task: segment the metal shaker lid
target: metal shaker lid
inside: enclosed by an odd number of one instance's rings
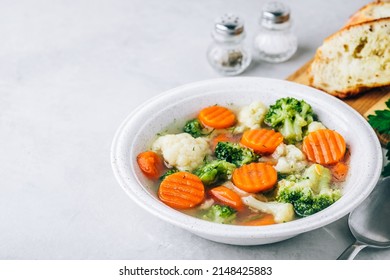
[[[284,4],[280,2],[269,2],[263,7],[261,17],[261,21],[265,23],[272,24],[280,24],[289,21],[290,17],[290,11],[289,7]]]
[[[215,21],[214,28],[214,32],[220,35],[228,37],[232,36],[236,36],[242,34],[244,31],[244,21],[237,16],[233,14],[226,14],[221,17],[217,18]]]

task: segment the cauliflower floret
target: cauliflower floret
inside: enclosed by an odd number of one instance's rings
[[[318,130],[322,129],[326,129],[326,128],[322,123],[317,121],[313,121],[313,122],[309,124],[308,129],[308,133]]]
[[[295,215],[293,205],[290,203],[278,202],[274,201],[268,202],[263,202],[254,198],[253,196],[249,196],[242,198],[243,203],[248,206],[259,210],[266,213],[272,214],[276,223],[282,223],[290,221],[294,219]]]
[[[234,131],[237,133],[241,133],[246,129],[256,129],[260,128],[261,125],[268,110],[266,106],[262,103],[262,102],[258,101],[257,102],[253,102],[249,105],[242,108],[238,114],[238,124],[235,129]]]
[[[187,171],[191,172],[202,164],[205,157],[206,156],[211,153],[208,141],[201,137],[195,138],[190,135],[191,134],[185,133],[179,134],[170,134],[159,137],[152,145],[152,150],[161,153],[166,163],[176,168],[181,171]]]
[[[232,190],[236,193],[241,197],[248,196],[251,194],[249,193],[244,191],[235,186],[231,181],[227,181],[222,185]]]
[[[277,147],[275,151],[272,155],[273,158],[277,160],[277,164],[275,167],[276,170],[281,173],[289,173],[302,171],[307,165],[307,162],[305,156],[302,151],[293,145],[287,145],[282,143]]]

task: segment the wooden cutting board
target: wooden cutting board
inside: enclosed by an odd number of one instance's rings
[[[343,99],[343,101],[349,105],[365,117],[369,115],[374,113],[375,110],[380,110],[386,108],[385,102],[390,99],[390,87],[382,87],[373,89],[360,94],[354,97]],[[308,69],[312,61],[312,60],[304,65],[294,73],[287,77],[287,80],[293,81],[305,85],[309,85],[309,80]],[[390,139],[386,139],[380,136],[380,139],[383,145]]]

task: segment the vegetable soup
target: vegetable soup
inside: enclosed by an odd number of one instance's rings
[[[217,223],[238,225],[261,226],[286,222],[317,213],[337,201],[342,195],[342,183],[347,176],[349,154],[345,140],[339,133],[326,127],[317,119],[310,105],[303,100],[287,97],[278,100],[269,107],[258,101],[236,109],[215,105],[200,109],[195,119],[183,120],[184,125],[178,133],[160,133],[149,149],[138,155],[137,162],[143,174],[155,182],[157,195],[162,202],[173,208],[198,218]]]

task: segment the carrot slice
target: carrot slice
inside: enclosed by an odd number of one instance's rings
[[[247,221],[240,224],[240,225],[251,226],[258,226],[271,225],[276,223],[272,214],[265,214],[265,215],[258,219]]]
[[[254,193],[262,191],[266,191],[273,188],[277,181],[277,173],[275,169],[270,165],[266,163],[251,163],[240,167],[235,169],[232,176],[232,180],[233,184],[242,190],[250,193]]]
[[[219,186],[214,188],[209,191],[210,196],[217,200],[218,201],[239,211],[243,209],[243,204],[241,198],[237,193],[230,189],[224,186]]]
[[[267,129],[251,129],[253,130],[248,130],[243,133],[240,143],[245,146],[253,149],[256,153],[265,154],[269,154],[273,153],[278,146],[283,142],[283,135],[280,133],[273,130]]]
[[[348,171],[348,165],[342,162],[338,162],[338,163],[331,167],[330,169],[332,173],[332,175],[335,180],[340,182],[345,181]]]
[[[195,207],[203,201],[205,192],[204,190],[204,186],[200,178],[195,175],[188,172],[176,172],[166,177],[161,183],[158,191],[158,195],[161,201],[170,206],[176,209],[187,209]]]
[[[236,117],[234,113],[230,110],[227,108],[221,106],[215,105],[213,106],[207,107],[201,110],[198,116],[198,118],[203,125],[218,129],[227,128],[233,126],[236,122]]]
[[[157,179],[162,173],[164,169],[164,166],[163,161],[160,156],[156,153],[152,151],[147,151],[140,153],[137,157],[137,162],[142,172],[148,177],[152,179]]]
[[[325,164],[334,164],[338,162],[343,158],[346,151],[346,144],[344,138],[340,134],[335,131],[327,129],[321,129],[310,133],[304,139],[302,149],[309,161],[324,165]]]

